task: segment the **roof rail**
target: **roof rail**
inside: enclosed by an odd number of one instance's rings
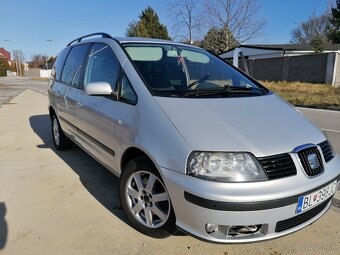
[[[94,33],[83,36],[76,39],[70,42],[67,46],[69,46],[73,43],[75,42],[79,42],[83,40],[82,39],[93,36],[97,35],[101,35],[103,39],[104,38],[112,38],[109,34],[101,32],[97,32],[99,33]]]

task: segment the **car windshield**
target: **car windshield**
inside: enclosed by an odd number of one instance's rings
[[[256,84],[241,73],[217,57],[201,49],[179,45],[164,44],[126,43],[124,47],[127,53],[144,80],[148,88],[157,96],[207,96],[226,95],[235,94],[243,96],[258,95],[262,95],[268,92],[263,86]]]

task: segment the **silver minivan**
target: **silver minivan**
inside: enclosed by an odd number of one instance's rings
[[[291,233],[313,223],[329,209],[340,178],[340,157],[335,155],[325,134],[293,107],[253,79],[219,58],[197,47],[167,41],[142,38],[114,38],[104,33],[96,33],[73,40],[61,51],[56,60],[49,85],[49,110],[51,119],[53,140],[57,150],[64,150],[74,142],[120,178],[120,197],[122,207],[131,225],[140,232],[153,237],[164,237],[178,229],[204,240],[223,243],[239,243],[271,239]]]

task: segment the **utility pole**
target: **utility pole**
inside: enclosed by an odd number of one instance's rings
[[[19,76],[18,60],[18,56],[17,58],[18,53],[15,49],[13,52],[13,53],[15,61],[16,67],[16,75]]]
[[[23,75],[22,65],[23,59],[23,54],[21,50],[14,50],[13,53],[16,65],[17,76],[19,76]]]

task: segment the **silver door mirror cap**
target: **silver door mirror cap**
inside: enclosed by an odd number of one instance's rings
[[[112,95],[113,93],[113,91],[110,84],[107,82],[93,82],[85,85],[85,91],[87,95],[92,96],[99,96]]]

